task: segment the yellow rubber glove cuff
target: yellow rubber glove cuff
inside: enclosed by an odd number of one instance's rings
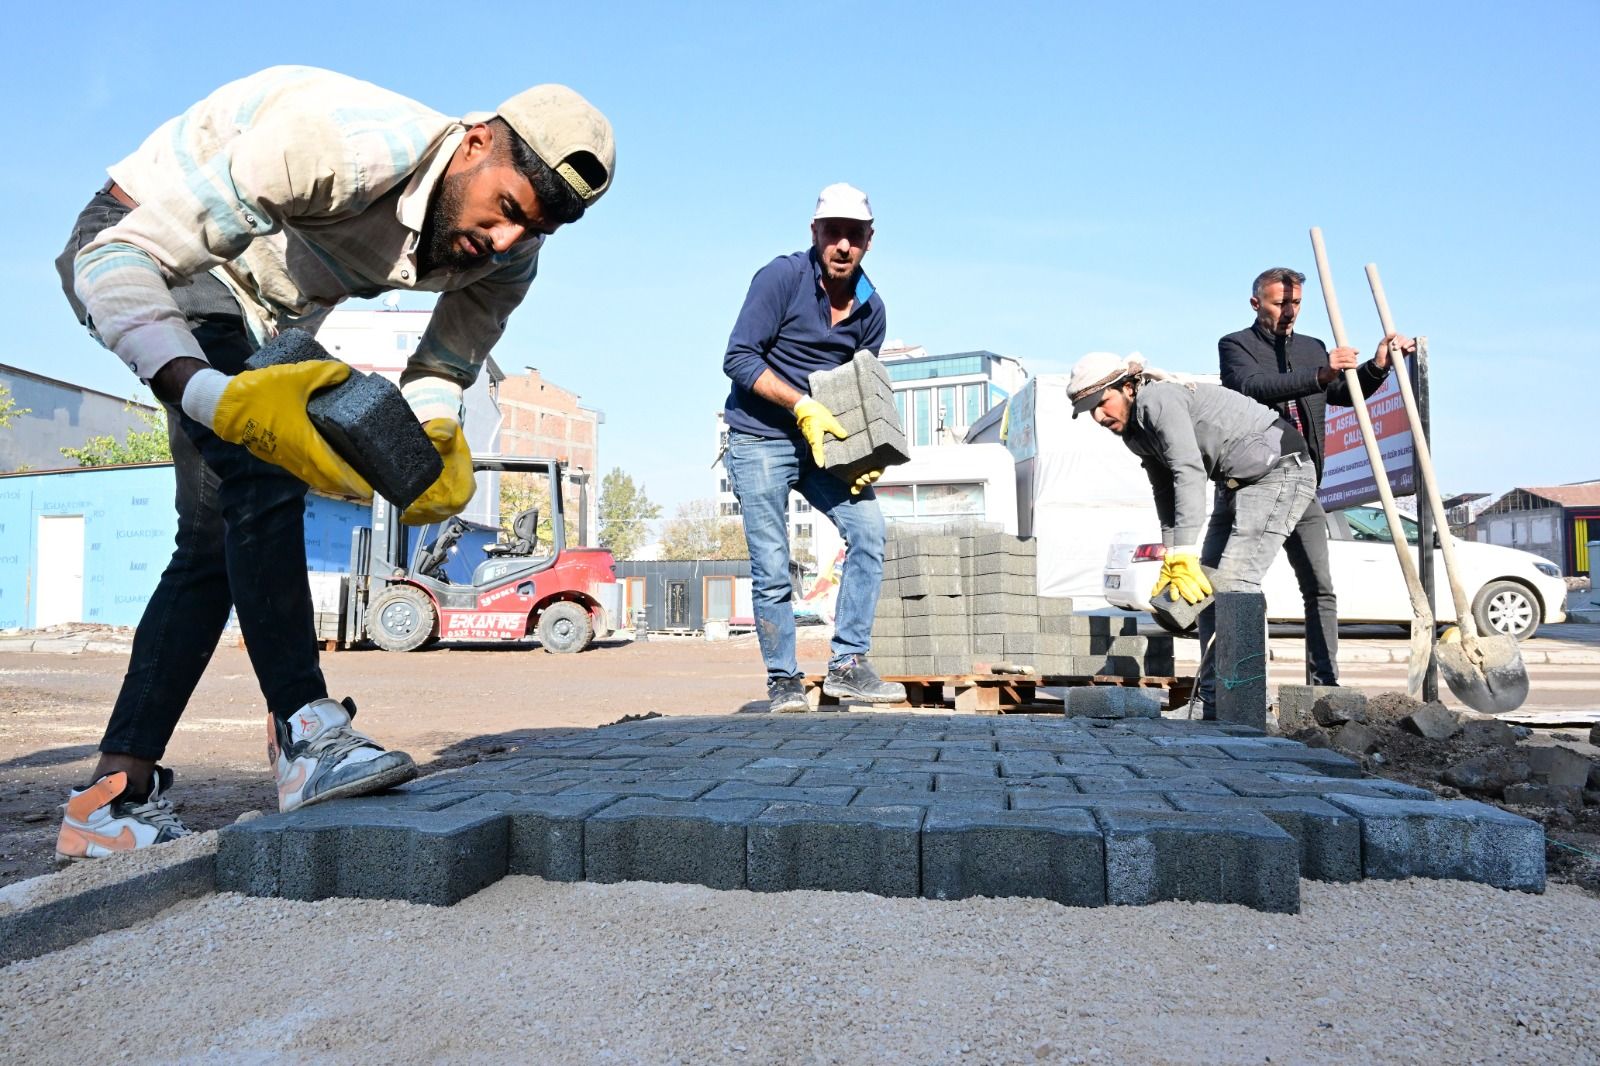
[[[1152,592],[1152,600],[1170,586],[1176,594],[1190,604],[1198,603],[1213,591],[1210,581],[1204,572],[1196,555],[1182,552],[1177,553],[1169,552],[1165,557],[1157,582]]]
[[[883,470],[874,470],[866,473],[855,480],[850,490],[852,495],[858,495],[865,488],[871,485],[879,479],[883,475]]]
[[[425,423],[424,429],[443,461],[443,469],[437,480],[402,513],[401,520],[403,524],[415,526],[441,521],[458,514],[467,506],[476,490],[470,451],[459,423],[450,418],[436,418]]]
[[[793,412],[802,435],[811,447],[815,466],[821,467],[825,466],[824,443],[826,433],[842,440],[849,435],[828,408],[813,398],[804,397],[794,406]]]
[[[342,383],[350,374],[350,366],[336,360],[310,360],[242,372],[229,380],[217,402],[211,428],[224,440],[244,446],[255,456],[290,471],[315,490],[331,496],[370,501],[373,489],[316,430],[307,414],[307,404],[315,393]]]

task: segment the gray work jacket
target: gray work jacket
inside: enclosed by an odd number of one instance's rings
[[[1257,401],[1219,385],[1149,382],[1140,387],[1123,438],[1126,446],[1140,458],[1151,484],[1166,547],[1198,545],[1207,511],[1207,482],[1248,484],[1260,478],[1283,454],[1283,438],[1277,413]]]

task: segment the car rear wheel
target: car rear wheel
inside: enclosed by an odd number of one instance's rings
[[[568,601],[562,601],[553,604],[545,609],[540,618],[537,630],[539,641],[546,652],[560,654],[576,653],[584,649],[590,642],[593,631],[589,612],[582,605]]]
[[[397,652],[413,651],[431,642],[437,630],[438,618],[433,602],[425,592],[413,586],[400,584],[388,587],[372,600],[367,613],[366,628],[369,639],[383,650]]]
[[[1497,580],[1489,583],[1480,590],[1473,605],[1474,618],[1480,631],[1489,635],[1508,635],[1520,641],[1532,636],[1542,621],[1541,611],[1537,598],[1527,587],[1517,582],[1506,580]]]

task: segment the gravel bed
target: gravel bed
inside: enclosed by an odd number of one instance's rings
[[[12,1061],[310,1062],[770,1063],[953,1062],[1600,1062],[1600,900],[1561,884],[1539,897],[1457,882],[1303,883],[1303,912],[1292,916],[1203,903],[1076,909],[1036,900],[899,901],[861,894],[803,892],[761,894],[655,884],[561,884],[510,876],[449,909],[352,899],[304,903],[221,895],[177,906],[151,922],[0,970],[0,1036]]]

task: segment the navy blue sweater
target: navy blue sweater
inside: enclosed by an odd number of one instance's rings
[[[724,360],[724,371],[733,382],[725,407],[725,419],[730,430],[767,438],[799,436],[793,413],[754,394],[752,385],[770,367],[780,378],[803,393],[809,393],[809,373],[842,365],[863,347],[877,354],[886,335],[885,307],[863,271],[857,275],[854,310],[836,326],[832,325],[829,301],[821,285],[822,270],[813,249],[776,258],[756,273],[732,332]]]

